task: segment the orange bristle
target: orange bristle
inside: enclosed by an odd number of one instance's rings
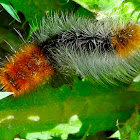
[[[47,79],[48,79],[54,74],[53,67],[49,65],[49,64],[41,49],[36,45],[34,44],[30,44],[27,46],[23,47],[23,49],[15,53],[13,57],[9,58],[9,61],[5,62],[3,68],[1,68],[0,80],[2,85],[6,91],[13,92],[14,92],[14,96],[20,95],[30,91],[31,90],[35,88],[42,83]]]
[[[121,26],[120,25],[119,29],[113,31],[113,35],[111,39],[112,45],[120,56],[122,57],[130,55],[138,49],[140,48],[140,26],[136,24],[137,25],[130,24],[128,25],[124,28]]]

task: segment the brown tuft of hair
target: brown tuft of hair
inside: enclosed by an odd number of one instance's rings
[[[54,73],[53,67],[49,65],[49,63],[46,58],[44,54],[37,45],[33,44],[28,44],[30,45],[25,46],[19,51],[16,52],[13,57],[9,58],[9,61],[7,61],[4,63],[4,67],[1,68],[0,75],[0,80],[2,85],[5,90],[10,92],[14,92],[14,96],[17,96],[25,93],[30,91],[34,89],[38,86],[42,84],[46,79],[50,79],[50,78]]]
[[[138,49],[140,48],[140,25],[129,23],[131,24],[129,24],[125,27],[124,27],[120,25],[118,28],[119,29],[113,30],[113,31],[111,39],[112,45],[120,56],[123,57],[128,56],[132,54]]]

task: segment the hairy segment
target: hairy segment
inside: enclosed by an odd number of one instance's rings
[[[21,95],[19,94],[24,94],[25,92],[29,92],[30,90],[35,88],[47,79],[48,79],[54,74],[52,66],[50,66],[44,54],[39,48],[39,47],[33,44],[21,48],[23,49],[17,52],[10,58],[9,57],[9,61],[6,61],[3,68],[1,68],[0,79],[1,83],[3,87],[6,91],[14,92],[14,96]]]
[[[138,49],[140,48],[140,25],[136,24],[137,25],[133,24],[129,24],[131,25],[128,25],[125,27],[124,28],[120,26],[117,30],[118,31],[113,31],[113,34],[111,39],[112,41],[112,45],[120,56],[122,57],[124,56],[128,56],[132,54]]]
[[[45,53],[51,63],[56,70],[65,75],[71,75],[77,73],[80,77],[84,78],[88,77],[87,79],[93,83],[109,84],[118,85],[121,83],[119,82],[130,84],[135,77],[139,74],[140,70],[139,60],[140,56],[139,54],[140,52],[139,48],[140,46],[140,27],[139,23],[130,23],[130,21],[126,22],[110,19],[97,20],[73,15],[64,16],[63,14],[60,16],[56,14],[52,16],[46,18],[42,23],[39,30],[35,31],[31,41],[35,41]]]

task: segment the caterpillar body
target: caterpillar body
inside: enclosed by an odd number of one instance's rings
[[[108,83],[112,85],[119,85],[121,82],[129,84],[140,72],[140,67],[139,63],[140,57],[140,24],[131,22],[125,23],[109,19],[97,21],[97,20],[84,17],[79,17],[72,14],[59,16],[55,13],[54,16],[49,16],[43,20],[41,25],[40,30],[35,31],[30,41],[29,45],[24,46],[21,51],[17,51],[13,56],[9,58],[9,62],[4,62],[0,74],[1,83],[5,90],[14,92],[16,96],[28,92],[35,87],[46,80],[50,79],[53,75],[57,75],[57,71],[64,75],[73,75],[77,74],[82,78],[86,78],[94,83],[104,84]]]

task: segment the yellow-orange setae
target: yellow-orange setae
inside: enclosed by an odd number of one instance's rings
[[[111,39],[112,45],[120,56],[122,57],[127,56],[131,54],[133,54],[133,52],[134,52],[138,49],[140,48],[140,25],[128,24],[130,25],[128,25],[124,28],[121,26],[116,30],[113,31],[113,35]]]
[[[49,64],[41,49],[37,46],[33,44],[30,44],[30,45],[23,47],[23,49],[15,53],[13,57],[9,58],[9,61],[5,62],[3,68],[1,68],[0,76],[0,80],[2,85],[6,91],[14,92],[14,96],[20,95],[25,93],[28,92],[33,89],[37,86],[41,84],[47,79],[48,79],[54,74],[53,67],[49,65]]]

